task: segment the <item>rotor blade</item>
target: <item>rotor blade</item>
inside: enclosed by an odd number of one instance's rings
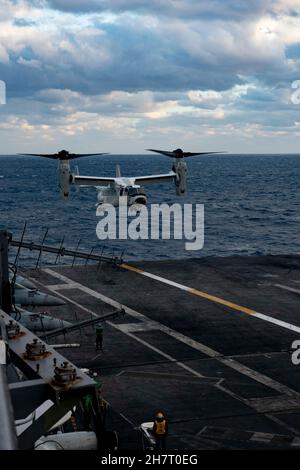
[[[182,152],[183,157],[188,157],[200,155],[207,155],[212,154],[225,153],[221,151],[217,151],[219,152]],[[168,156],[172,158],[183,158],[176,155],[176,151],[167,151],[152,149],[148,149],[146,150],[154,152]]]
[[[83,154],[73,154],[67,153],[61,154],[61,152],[58,153],[54,154],[20,154],[18,155],[32,156],[36,156],[54,159],[58,160],[70,160],[83,157],[95,156],[100,155],[104,155],[108,153],[103,153]]]
[[[44,158],[59,159],[58,154],[33,154],[21,153],[23,154],[19,154],[17,155],[31,156],[46,157]]]
[[[147,149],[145,150],[150,151],[161,154],[171,157],[174,157],[174,153],[173,152],[153,149]]]
[[[109,153],[95,153],[91,154],[70,154],[68,155],[68,159],[72,159],[84,157],[95,156],[100,155],[98,156],[102,155],[106,155]]]
[[[217,151],[215,152],[199,152],[195,153],[189,152],[185,152],[183,153],[184,157],[188,157],[200,155],[205,155],[214,154],[225,153],[222,151]]]

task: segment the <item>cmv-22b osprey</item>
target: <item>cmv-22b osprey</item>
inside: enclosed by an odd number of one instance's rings
[[[127,177],[122,176],[119,165],[116,166],[116,177],[92,176],[79,175],[77,167],[76,172],[72,172],[70,166],[70,160],[84,157],[100,155],[105,155],[105,153],[87,154],[76,154],[63,150],[55,154],[22,154],[27,155],[36,156],[58,160],[58,172],[59,190],[64,198],[68,198],[71,185],[82,187],[92,186],[96,188],[97,194],[97,206],[104,204],[110,204],[118,207],[121,200],[127,199],[127,205],[130,206],[137,204],[145,205],[147,202],[147,197],[143,186],[151,184],[157,184],[167,182],[174,182],[177,196],[181,196],[186,193],[187,185],[187,165],[185,158],[193,156],[213,154],[222,152],[185,152],[181,149],[177,149],[173,151],[168,151],[152,149],[147,150],[164,155],[175,159],[172,169],[169,173],[152,175]]]

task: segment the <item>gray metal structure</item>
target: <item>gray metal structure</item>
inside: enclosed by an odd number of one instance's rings
[[[17,442],[16,431],[14,423],[14,418],[11,397],[8,385],[7,376],[8,351],[7,340],[6,326],[4,321],[0,320],[0,450],[13,450],[17,449]]]
[[[42,244],[37,244],[33,242],[27,242],[20,240],[11,240],[10,245],[19,249],[23,248],[28,249],[31,251],[38,251],[39,253],[36,268],[40,264],[41,256],[43,252],[57,255],[56,260],[64,256],[73,258],[72,264],[74,264],[75,259],[77,258],[86,260],[86,262],[90,261],[105,262],[111,264],[122,264],[122,259],[117,257],[111,256],[105,256],[101,253],[100,255],[93,253],[94,248],[89,252],[80,251],[77,246],[77,250],[72,250],[64,248],[61,243],[60,247],[55,247]]]
[[[0,293],[0,305],[2,309],[6,312],[12,312],[12,297],[11,286],[9,276],[8,251],[8,246],[12,239],[12,235],[8,231],[4,230],[0,230],[0,286],[1,284]]]
[[[11,241],[11,235],[3,229],[0,233],[0,327],[1,331],[0,344],[0,449],[4,450],[21,449],[33,449],[35,443],[40,436],[44,435],[64,416],[87,395],[91,396],[93,402],[95,429],[100,447],[104,445],[104,419],[99,403],[97,383],[68,361],[54,349],[17,321],[13,321],[9,313],[11,309],[11,288],[9,280],[8,263],[8,248]],[[50,399],[54,404],[38,418],[33,420],[29,427],[16,438],[15,420],[24,419],[45,401]],[[24,380],[8,384],[7,377],[7,370],[8,358],[14,366],[22,372]],[[110,317],[118,314],[120,312],[113,312]],[[85,325],[80,324],[79,328]]]
[[[46,339],[46,340],[51,339],[62,334],[64,335],[71,332],[88,326],[92,326],[110,320],[114,319],[125,313],[124,309],[117,309],[101,317],[96,317],[78,322],[70,326],[64,327],[59,328],[51,331],[48,331],[39,336]]]

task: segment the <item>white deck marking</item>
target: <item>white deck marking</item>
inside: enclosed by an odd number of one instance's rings
[[[96,313],[80,304],[66,296],[57,291],[57,289],[48,286],[47,288],[57,295],[58,296],[71,303],[93,316],[97,317],[100,316],[96,314]]]
[[[292,443],[291,444],[292,447],[296,447],[295,446],[299,447],[300,445],[300,438],[294,438]]]
[[[102,355],[102,352],[98,354],[91,359],[91,361],[94,361],[95,360]]]
[[[98,292],[86,287],[79,283],[76,283],[76,288],[81,290],[86,293],[116,308],[123,307],[126,313],[143,322],[151,321],[152,324],[157,326],[157,329],[169,335],[187,345],[201,352],[205,355],[212,358],[248,377],[276,391],[281,394],[299,398],[299,393],[292,389],[240,363],[234,359],[223,357],[222,354],[205,345],[186,336],[154,320],[150,319],[146,316],[114,300],[103,295]],[[43,271],[67,283],[69,282],[74,284],[74,281],[63,275],[46,267]],[[57,289],[52,289],[56,294],[61,296],[67,298],[58,292]],[[124,334],[127,334],[137,339],[133,334],[124,332]],[[116,324],[110,323],[114,327],[119,327]],[[71,300],[70,301],[76,305],[76,302]],[[64,286],[59,285],[59,289]]]
[[[161,350],[129,332],[127,328],[123,328],[123,324],[118,325],[109,321],[106,321],[109,325],[125,334],[130,337],[134,339],[163,357],[171,362],[176,363],[180,367],[186,370],[195,376],[199,378],[205,377],[200,373],[196,371],[188,366],[178,361],[173,357],[165,353]],[[81,290],[85,292],[94,297],[99,298],[106,303],[118,308],[123,307],[127,313],[131,314],[128,307],[123,306],[119,303],[112,300],[76,282],[76,288]],[[78,307],[81,308],[94,316],[100,316],[95,313],[79,304],[61,293],[57,291],[64,287],[61,285],[55,285],[55,287],[51,286],[48,286],[49,290],[51,290],[61,297],[69,301]],[[161,329],[157,323],[149,319],[141,314],[138,314],[139,318],[141,318],[145,323],[153,325],[157,329]],[[49,269],[44,269],[45,272],[47,272],[55,277],[62,276],[60,279],[64,278],[65,282],[67,282],[68,278],[57,273]]]
[[[295,332],[300,333],[300,327],[294,325],[283,321],[266,315],[258,312],[252,315],[253,316],[262,320],[264,320],[270,323],[272,323],[276,325]]]
[[[178,283],[142,270],[142,269],[133,267],[124,263],[121,267],[128,270],[163,283],[174,287],[200,297],[225,306],[229,308],[240,312],[245,313],[251,316],[270,323],[297,333],[300,333],[300,327],[284,321],[282,320],[278,320],[268,315],[263,314],[256,311],[247,307],[241,306],[237,304],[218,297]],[[286,287],[279,284],[274,284],[275,286],[285,288],[294,292],[300,293],[300,290],[295,289]]]
[[[123,331],[131,332],[131,333],[155,330],[157,330],[157,326],[150,321],[150,322],[129,323],[125,324],[124,323],[120,324],[119,323],[119,328]]]
[[[290,323],[275,318],[270,316],[238,305],[210,295],[203,293],[203,296],[201,291],[196,290],[191,288],[155,275],[143,271],[139,273],[152,279],[162,281],[167,284],[193,294],[197,295],[201,294],[200,296],[208,299],[213,301],[218,300],[223,304],[229,307],[252,316],[253,317],[260,319],[272,324],[289,330],[300,334],[300,327]],[[50,289],[60,290],[61,289],[74,289],[77,287],[77,283],[71,282],[68,284],[57,284],[44,286]],[[273,285],[290,291],[295,292],[300,294],[300,290],[299,290],[278,284]],[[47,269],[43,270],[47,272]],[[134,272],[139,272],[134,270]],[[63,280],[62,278],[59,279]]]
[[[204,376],[200,373],[186,365],[178,361],[173,357],[165,353],[159,349],[154,346],[131,333],[122,329],[121,326],[123,325],[112,324],[108,322],[110,324],[115,328],[122,332],[128,336],[134,339],[155,352],[159,354],[170,361],[171,362],[175,363],[180,367],[186,370],[192,374],[193,375],[199,378],[204,378]]]
[[[220,353],[177,332],[156,321],[152,320],[145,316],[125,306],[122,306],[127,313],[143,322],[144,321],[156,324],[158,329],[184,343],[198,350],[246,376],[256,381],[265,385],[274,390],[287,396],[290,396],[299,400],[299,393],[292,389],[272,379],[241,364],[234,359],[221,357]],[[220,383],[212,385],[224,393],[243,403],[256,411],[259,404],[259,399],[255,405],[251,401],[232,392]],[[89,295],[99,298],[110,305],[116,306],[120,304],[109,298],[76,282],[76,288],[84,291],[88,291]],[[168,358],[167,354],[132,334],[121,330],[118,325],[108,321],[107,323],[112,327],[118,329],[135,340],[140,342],[145,346]],[[278,418],[268,413],[266,417],[294,433],[297,437],[300,434],[298,430],[289,426]],[[199,378],[206,377],[198,372],[173,358],[169,356],[179,367],[183,368]],[[75,284],[69,278],[49,269],[48,273],[53,276],[60,276],[65,282]],[[64,297],[81,308],[91,313],[91,311],[62,295],[57,290],[52,288],[52,291],[58,295]],[[43,285],[42,283],[37,281],[38,284]],[[98,315],[93,312],[94,316]]]
[[[274,286],[291,292],[300,294],[300,290],[299,289],[295,289],[295,288],[280,284],[274,284]]]
[[[266,443],[270,442],[271,440],[274,436],[274,434],[258,432],[254,432],[252,436],[251,436],[249,440],[251,440],[258,441]]]
[[[133,422],[122,413],[119,413],[120,416],[128,423],[134,428],[135,426]]]
[[[181,284],[159,276],[143,271],[138,272],[138,273],[150,278],[164,283],[169,285],[180,289],[185,291],[189,291],[192,289],[189,287]]]
[[[73,283],[69,283],[71,284],[53,284],[43,286],[46,288],[52,289],[50,288],[57,289],[61,288],[68,289],[72,289],[76,288],[76,285]]]
[[[212,437],[216,438],[225,439],[244,441],[255,441],[268,444],[274,444],[281,445],[298,447],[300,442],[300,438],[293,438],[294,431],[291,431],[291,435],[287,435],[268,433],[248,431],[249,430],[240,431],[239,435],[236,428],[228,428],[216,426],[217,427],[205,426],[196,436],[207,438]]]

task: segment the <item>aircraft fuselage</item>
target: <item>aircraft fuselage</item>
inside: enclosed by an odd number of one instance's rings
[[[120,198],[124,198],[123,201],[126,201],[128,206],[131,206],[135,204],[140,204],[145,205],[147,202],[147,198],[144,189],[138,185],[124,186],[110,185],[106,187],[96,187],[97,191],[98,205],[105,204],[110,204],[116,207],[120,205]]]

